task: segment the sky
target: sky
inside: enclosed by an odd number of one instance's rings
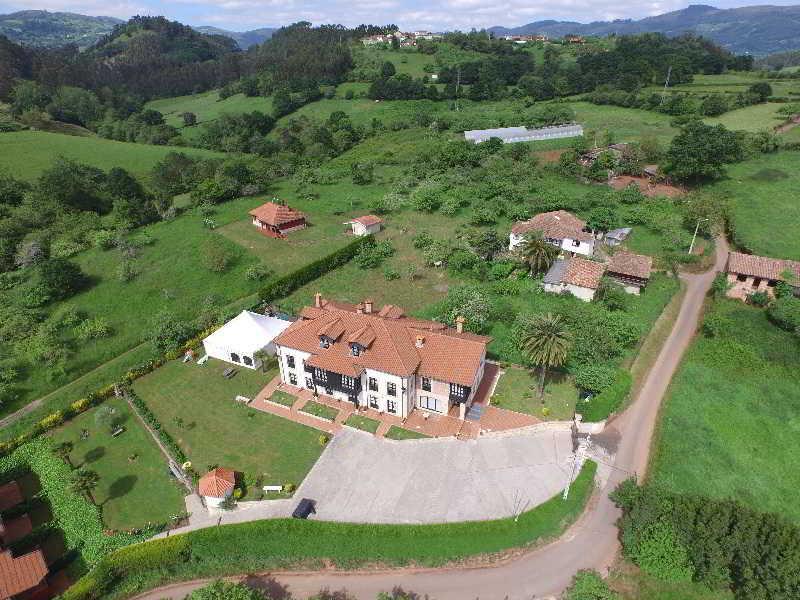
[[[351,26],[363,23],[382,24],[394,23],[404,30],[444,30],[482,28],[500,25],[511,27],[545,19],[566,20],[585,22],[623,18],[640,18],[685,8],[688,2],[676,0],[645,1],[641,0],[550,0],[546,3],[529,0],[172,0],[166,3],[155,0],[0,0],[0,14],[29,9],[73,12],[81,14],[111,16],[125,19],[135,15],[161,15],[193,26],[210,25],[240,31],[262,27],[283,25],[302,20],[316,24],[335,23]],[[800,0],[719,0],[706,2],[719,8],[761,4],[784,5],[799,4]]]

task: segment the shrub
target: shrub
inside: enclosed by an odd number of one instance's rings
[[[604,420],[624,404],[628,397],[632,383],[632,379],[630,373],[623,369],[617,369],[614,383],[592,398],[587,402],[576,407],[576,412],[582,414],[584,422],[598,422]]]
[[[563,600],[620,600],[620,595],[610,589],[598,572],[591,570],[580,570],[573,578],[572,582],[565,592]]]
[[[253,281],[258,281],[263,280],[270,276],[272,272],[265,266],[261,264],[257,264],[252,266],[248,268],[245,274],[246,279]]]
[[[207,238],[202,246],[202,252],[204,264],[207,268],[213,272],[220,273],[225,272],[234,260],[234,254],[226,242],[221,238],[217,236]]]
[[[693,569],[689,561],[688,551],[679,540],[675,529],[670,523],[658,521],[643,529],[634,545],[626,548],[626,555],[646,572],[661,580],[668,581],[689,581],[693,575]]]
[[[385,279],[390,281],[392,280],[396,280],[400,278],[400,273],[392,267],[388,266],[384,268],[384,275]]]
[[[769,319],[779,327],[788,331],[800,331],[800,299],[789,296],[785,296],[777,299],[770,307],[767,312]]]
[[[612,386],[617,376],[617,370],[614,366],[599,364],[585,364],[577,367],[574,372],[575,385],[582,390],[594,393],[598,393]]]
[[[770,297],[766,292],[755,292],[748,295],[747,299],[749,303],[755,306],[762,307],[769,305]]]

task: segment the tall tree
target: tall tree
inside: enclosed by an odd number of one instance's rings
[[[95,471],[82,468],[75,472],[74,472],[70,487],[73,492],[84,495],[92,504],[96,504],[95,500],[92,493],[98,484],[99,482],[99,476]]]
[[[561,315],[555,315],[549,313],[535,315],[527,325],[521,344],[521,348],[531,362],[540,368],[539,389],[539,398],[543,399],[545,379],[548,369],[561,366],[565,363],[572,340],[570,333],[567,329]]]
[[[521,246],[519,250],[520,255],[529,266],[533,274],[546,271],[552,264],[558,255],[559,251],[555,246],[545,241],[541,235],[529,234]]]
[[[55,446],[53,449],[54,454],[60,458],[65,462],[72,468],[74,468],[71,460],[70,455],[73,450],[74,446],[72,442],[68,441],[63,441]]]

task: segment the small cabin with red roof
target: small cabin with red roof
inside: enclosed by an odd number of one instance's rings
[[[272,237],[281,238],[285,237],[286,233],[307,227],[306,218],[304,214],[286,205],[270,201],[248,212],[252,217],[252,223],[263,233]]]

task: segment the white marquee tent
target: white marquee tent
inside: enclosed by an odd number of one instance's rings
[[[278,335],[291,325],[291,322],[277,317],[267,316],[245,310],[203,340],[203,344],[207,355],[210,357],[254,369],[261,367],[261,362],[253,355],[260,350],[264,349],[270,354],[276,353],[273,341]]]

